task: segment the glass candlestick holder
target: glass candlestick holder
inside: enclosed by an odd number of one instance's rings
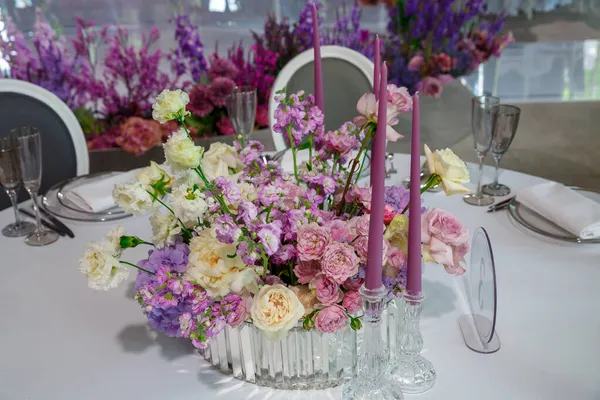
[[[399,400],[403,399],[402,391],[398,383],[393,380],[389,373],[389,350],[386,344],[386,333],[382,323],[382,316],[385,306],[385,297],[388,291],[383,285],[376,289],[368,289],[364,284],[359,290],[363,305],[363,316],[362,321],[364,331],[362,344],[358,361],[358,369],[357,376],[344,384],[342,392],[342,400]]]
[[[399,385],[404,393],[413,394],[417,394],[425,392],[434,386],[436,379],[436,373],[432,363],[420,355],[423,345],[423,339],[419,327],[420,316],[423,306],[424,295],[422,291],[417,293],[405,293],[403,297],[405,310],[403,328],[397,339],[397,357],[390,370],[390,373],[395,382]]]

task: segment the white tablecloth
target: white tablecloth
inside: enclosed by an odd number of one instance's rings
[[[107,293],[88,290],[85,278],[77,271],[78,260],[87,242],[101,238],[113,224],[85,224],[66,221],[76,234],[76,239],[62,238],[51,246],[40,248],[27,247],[21,239],[0,238],[0,400],[115,400],[136,398],[145,400],[252,399],[339,399],[339,389],[309,392],[274,391],[238,381],[212,369],[196,354],[186,340],[167,338],[150,330],[138,305],[133,299],[133,282]],[[437,385],[418,399],[509,400],[591,400],[600,398],[600,246],[567,244],[542,238],[512,223],[506,211],[488,214],[485,209],[466,205],[459,196],[445,199],[442,193],[425,195],[426,205],[442,207],[454,213],[471,229],[484,225],[491,237],[497,262],[499,293],[499,312],[497,328],[502,347],[496,354],[486,355],[474,353],[464,345],[456,320],[466,311],[461,279],[447,275],[437,266],[427,265],[423,289],[428,293],[421,325],[425,343],[424,353],[434,364],[438,373]],[[505,170],[500,181],[515,189],[538,183],[541,179]],[[148,237],[149,225],[145,217],[121,221],[130,234]],[[407,155],[396,156],[395,166],[400,172],[391,179],[398,184],[407,174],[409,162]],[[133,249],[123,257],[133,262],[143,258],[145,249]],[[0,212],[0,227],[14,218],[11,209]]]

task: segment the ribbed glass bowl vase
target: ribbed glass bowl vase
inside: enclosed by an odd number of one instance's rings
[[[267,387],[289,390],[298,390],[321,389],[338,386],[356,374],[357,358],[362,340],[362,330],[355,331],[350,328],[349,324],[337,333],[320,333],[315,330],[305,331],[300,323],[288,333],[286,337],[278,341],[269,340],[249,321],[237,328],[226,327],[219,335],[212,339],[207,349],[199,351],[203,357],[216,368],[241,380]],[[403,313],[402,300],[392,300],[388,304],[381,320],[384,325],[391,359],[396,357],[396,339],[402,327]]]
[[[285,338],[276,341],[270,340],[252,324],[247,322],[237,328],[228,327],[211,341],[208,347],[200,353],[205,359],[223,372],[230,374],[239,379],[262,386],[288,390],[298,390],[321,389],[337,386],[356,374],[357,348],[357,333],[348,326],[335,333],[320,333],[315,330],[305,331],[300,324],[291,330]]]

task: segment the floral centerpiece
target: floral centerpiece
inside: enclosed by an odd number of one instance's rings
[[[287,140],[294,158],[293,172],[287,173],[276,163],[262,161],[262,144],[255,141],[235,143],[235,147],[216,142],[207,150],[193,144],[186,124],[188,95],[181,91],[163,91],[153,106],[153,116],[158,123],[177,121],[182,125],[164,144],[166,167],[153,164],[139,173],[135,182],[115,186],[113,196],[117,204],[125,210],[138,215],[150,213],[152,239],[125,235],[121,228],[113,229],[105,240],[89,245],[80,263],[80,270],[87,276],[90,288],[101,290],[113,288],[127,279],[129,267],[137,268],[136,297],[153,328],[167,335],[189,338],[194,346],[202,349],[227,326],[236,328],[247,320],[271,340],[283,339],[289,330],[297,326],[323,333],[334,333],[346,328],[360,329],[361,323],[357,315],[362,304],[357,291],[363,282],[369,237],[370,187],[359,187],[359,171],[367,147],[373,138],[378,123],[388,124],[387,137],[393,141],[401,136],[391,128],[398,113],[410,110],[412,101],[406,89],[389,84],[388,120],[378,122],[375,95],[367,93],[357,103],[358,116],[335,131],[325,131],[323,127],[324,114],[314,104],[313,97],[302,92],[290,95],[278,93],[275,130]],[[405,287],[408,193],[401,185],[386,190],[385,218],[380,227],[385,231],[383,280],[391,299],[401,293]],[[423,209],[419,203],[408,211],[423,213],[423,255],[425,259],[443,265],[449,273],[460,274],[468,246],[467,231],[456,218],[444,211]],[[442,184],[449,194],[468,191],[462,186],[469,179],[465,164],[449,150],[432,152],[427,149],[429,165],[433,173],[430,184]],[[148,258],[136,263],[121,260],[124,249],[149,245]],[[301,163],[295,161],[302,143],[308,143],[308,160]]]

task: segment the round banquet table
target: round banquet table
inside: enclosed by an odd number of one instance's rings
[[[168,338],[149,329],[138,304],[133,299],[133,270],[128,283],[108,292],[97,292],[87,288],[86,279],[78,270],[78,261],[87,242],[102,238],[108,229],[120,223],[88,224],[66,221],[76,234],[75,239],[63,238],[48,247],[36,248],[26,246],[21,239],[1,238],[0,313],[0,400],[114,400],[138,398],[146,400],[251,399],[336,399],[340,397],[340,388],[323,391],[293,392],[271,390],[236,380],[215,370],[199,356],[185,339]],[[459,196],[446,198],[443,193],[425,193],[426,206],[444,208],[459,217],[471,230],[483,225],[490,235],[496,259],[499,294],[497,330],[502,346],[496,354],[482,355],[469,350],[464,343],[456,320],[468,311],[460,277],[449,276],[437,265],[426,265],[423,286],[429,298],[425,303],[421,325],[424,338],[424,353],[435,365],[438,375],[436,386],[418,399],[502,400],[563,399],[591,400],[600,398],[600,245],[578,245],[549,240],[514,224],[506,211],[486,213],[486,209],[466,205]],[[504,170],[499,178],[514,190],[544,181],[540,178]],[[147,238],[150,228],[146,217],[120,221],[129,234]],[[395,166],[399,171],[387,184],[399,184],[408,173],[408,155],[396,155]],[[145,249],[135,249],[125,253],[124,260],[136,261],[144,257]],[[11,209],[0,212],[0,227],[14,218]],[[486,180],[492,175],[492,169],[485,169]],[[472,177],[476,178],[475,167],[471,164]]]

